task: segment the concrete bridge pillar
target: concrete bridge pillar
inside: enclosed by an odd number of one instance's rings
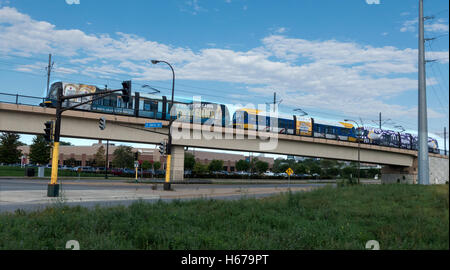
[[[174,181],[183,181],[184,179],[184,146],[172,145],[172,150],[171,148],[172,153],[171,168],[171,182]]]
[[[381,173],[382,177],[381,178],[381,183],[401,183],[418,184],[417,174],[418,176],[418,160],[419,159],[415,158],[411,167],[393,166],[383,166]],[[444,184],[449,182],[449,160],[448,156],[429,155],[429,174],[430,184]]]
[[[417,182],[417,171],[418,167],[417,158],[415,158],[413,164],[413,166],[409,167],[398,166],[388,165],[382,167],[381,172],[381,182],[386,184],[393,183],[401,183],[416,184]]]

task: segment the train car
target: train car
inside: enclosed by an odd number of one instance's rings
[[[230,121],[228,109],[225,105],[209,102],[193,102],[192,100],[177,98],[174,102],[174,109],[171,116],[171,101],[165,96],[135,92],[132,92],[132,98],[125,104],[119,91],[76,108],[78,110],[98,112],[110,114],[140,117],[163,120],[178,119],[184,122],[197,122],[203,124],[212,122],[212,124],[221,124],[225,127]],[[42,106],[51,107],[56,107],[57,93],[61,88],[63,96],[88,93],[100,93],[107,90],[91,85],[61,82],[56,82],[51,85],[49,93]],[[64,107],[69,107],[87,101],[92,100],[92,96],[83,98],[73,99],[65,101],[62,105]]]
[[[389,130],[381,129],[367,126],[363,126],[361,131],[363,131],[361,136],[364,143],[384,146],[395,147],[400,147],[402,143],[401,140],[402,137],[400,132]],[[405,145],[407,140],[404,140]]]
[[[440,153],[437,140],[431,137],[428,137],[428,144],[429,152],[435,153],[438,154]]]
[[[313,132],[313,120],[312,118],[296,115],[290,115],[279,113],[277,118],[271,117],[269,112],[253,109],[243,108],[235,111],[233,115],[233,127],[243,129],[258,130],[283,134],[297,135],[308,136],[312,136]]]
[[[47,107],[56,107],[57,93],[62,90],[62,95],[65,96],[81,94],[95,93],[101,91],[98,87],[91,85],[63,82],[56,82],[51,85],[48,95],[45,99],[43,105]],[[88,101],[92,100],[92,96],[88,97],[85,97],[67,100],[62,104],[62,107],[69,107]],[[92,103],[87,104],[81,105],[77,109],[86,110],[91,110]]]
[[[330,139],[336,140],[351,141],[356,141],[356,135],[357,131],[351,123],[330,121],[324,120],[314,119],[314,137]]]
[[[363,129],[363,133],[362,138],[364,143],[392,147],[414,150],[418,150],[418,137],[410,133],[394,131],[394,130],[379,129],[379,128],[365,126]],[[438,143],[437,140],[431,137],[428,137],[428,147],[429,152],[435,153],[439,153]]]

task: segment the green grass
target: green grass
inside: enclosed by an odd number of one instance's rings
[[[177,201],[170,203],[159,202],[153,204],[137,202],[128,207],[121,206],[109,208],[98,207],[90,210],[82,207],[69,207],[59,204],[41,211],[28,213],[23,211],[0,215],[0,249],[64,249],[67,240],[78,240],[82,249],[175,249],[179,250],[214,249],[264,249],[365,249],[365,243],[370,240],[378,240],[381,249],[449,249],[449,192],[448,185],[440,186],[396,185],[368,185],[339,188],[328,187],[305,193],[287,194],[261,199],[243,199],[235,201],[196,200],[183,202]]]

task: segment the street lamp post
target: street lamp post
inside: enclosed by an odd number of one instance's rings
[[[167,151],[166,149],[167,155],[167,162],[165,180],[164,186],[164,190],[171,190],[170,176],[171,164],[171,153],[172,143],[171,126],[173,122],[170,112],[173,107],[174,103],[174,93],[175,77],[175,73],[173,67],[168,62],[159,60],[151,60],[152,65],[153,64],[157,64],[161,62],[165,63],[171,68],[173,76],[172,85],[172,91],[171,104],[169,112],[169,125]]]
[[[343,121],[348,122],[353,122],[357,125],[358,129],[357,133],[358,149],[358,184],[360,184],[360,127],[359,125],[356,121],[352,120],[346,119]]]

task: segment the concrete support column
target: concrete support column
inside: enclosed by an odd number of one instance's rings
[[[415,159],[414,162],[413,166],[409,167],[395,166],[391,166],[387,165],[382,167],[381,172],[381,182],[386,184],[395,183],[401,183],[416,184],[417,182],[417,159]]]
[[[172,149],[171,150],[172,154],[171,167],[171,180],[169,181],[183,181],[184,179],[184,146],[182,146],[172,145]]]
[[[418,176],[418,160],[416,157],[413,162],[413,166],[409,167],[395,166],[383,166],[381,173],[382,174],[381,181],[383,183],[402,183],[417,184]],[[444,156],[429,156],[429,174],[430,184],[443,184],[448,183],[449,179],[449,161],[448,157]]]

